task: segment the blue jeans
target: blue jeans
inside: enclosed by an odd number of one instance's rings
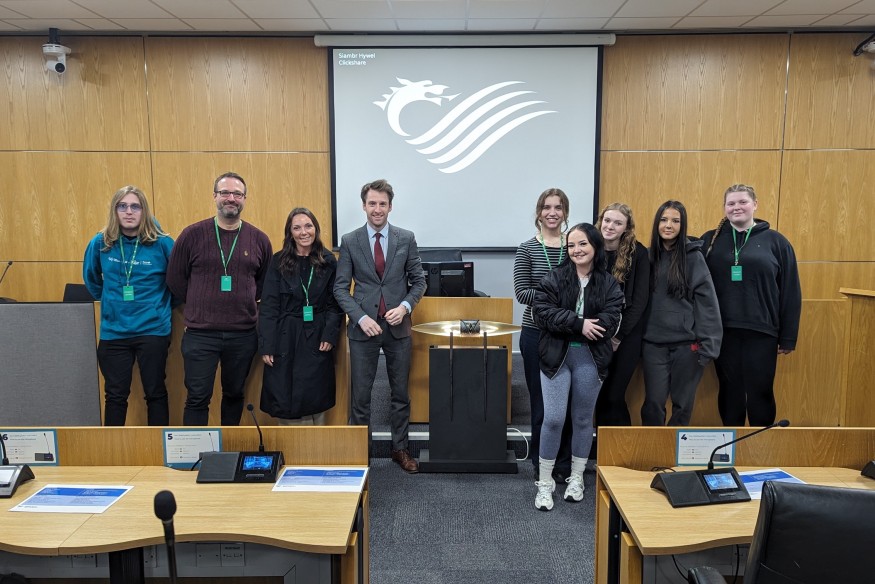
[[[182,340],[182,352],[184,364],[184,380],[187,391],[183,420],[185,426],[204,426],[209,424],[209,408],[214,386],[217,367],[221,362],[221,383],[222,387],[221,426],[239,426],[243,408],[245,385],[258,344],[256,329],[237,331],[198,330],[187,329]]]

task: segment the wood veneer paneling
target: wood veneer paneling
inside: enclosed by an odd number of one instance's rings
[[[618,200],[632,206],[638,239],[645,245],[649,245],[653,217],[660,204],[669,199],[681,200],[687,208],[690,234],[697,236],[714,227],[723,215],[723,193],[728,186],[737,183],[752,184],[757,191],[759,200],[758,217],[771,221],[776,219],[778,204],[778,189],[780,173],[780,151],[730,152],[701,152],[602,152],[601,164],[600,208]]]
[[[674,36],[620,36],[615,45],[605,48],[602,107],[602,150],[696,150],[719,149],[776,149],[781,143],[789,35],[678,35]]]
[[[875,150],[858,151],[841,150],[837,151],[786,151],[784,156],[779,229],[793,244],[798,258],[803,261],[875,261],[875,208],[872,193],[875,182]]]
[[[798,264],[803,295],[807,299],[843,299],[844,295],[839,292],[839,288],[875,289],[875,261],[869,262],[842,262],[830,261],[828,262],[802,262]]]
[[[848,331],[843,353],[843,362],[845,377],[845,401],[843,409],[844,426],[875,426],[875,400],[872,395],[875,390],[875,297],[856,295],[850,295],[847,324]]]
[[[215,215],[216,207],[212,191],[215,178],[228,170],[239,173],[246,180],[248,194],[242,218],[267,233],[276,252],[282,247],[283,230],[288,214],[295,207],[308,207],[320,222],[323,242],[329,245],[332,240],[329,158],[328,153],[154,153],[153,166],[155,190],[155,213],[165,228],[175,237],[187,226],[195,222]]]
[[[326,49],[314,47],[312,39],[268,38],[148,38],[146,42],[149,91],[150,123],[154,151],[328,151],[328,129],[327,64]]]
[[[80,257],[80,261],[72,262],[30,262],[14,261],[0,287],[0,296],[7,297],[22,302],[53,302],[62,301],[65,283],[82,283],[82,262]],[[0,273],[5,269],[10,258],[0,258]],[[81,247],[84,254],[84,242]]]
[[[67,58],[67,71],[62,75],[46,70],[41,48],[45,37],[0,37],[0,128],[0,150],[80,150],[103,151],[143,151],[148,149],[144,56],[142,38],[132,37],[64,37],[64,44],[74,50]]]
[[[872,104],[875,91],[875,79],[870,66],[872,59],[866,56],[854,57],[852,51],[869,33],[838,34],[795,34],[791,37],[789,68],[786,137],[786,149],[838,148],[871,149],[875,143],[875,109]]]
[[[147,195],[151,195],[151,177],[148,154],[133,152],[0,152],[0,167],[4,172],[5,188],[0,206],[0,249],[3,255],[15,261],[81,261],[88,241],[105,225],[108,216],[110,198],[120,187],[132,184],[142,188]]]

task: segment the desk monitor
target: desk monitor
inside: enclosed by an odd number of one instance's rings
[[[469,297],[474,296],[474,270],[472,261],[441,261],[437,262],[423,262],[422,266],[426,277],[427,286],[425,296],[456,297]]]

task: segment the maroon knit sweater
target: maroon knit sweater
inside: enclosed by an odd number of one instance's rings
[[[233,254],[228,258],[237,231],[218,230],[228,265],[227,273],[232,279],[232,291],[221,292],[221,278],[224,272],[215,232],[214,219],[210,218],[193,224],[183,230],[174,244],[168,264],[166,278],[168,287],[175,296],[185,302],[184,313],[184,326],[195,329],[224,330],[245,330],[255,328],[257,319],[257,302],[261,294],[263,279],[269,265],[272,254],[272,247],[268,235],[244,221]]]

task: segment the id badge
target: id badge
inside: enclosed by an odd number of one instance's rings
[[[303,322],[312,322],[314,317],[314,312],[312,306],[304,306],[302,310],[303,318]]]
[[[731,268],[731,281],[736,282],[742,281],[742,265],[732,265]]]
[[[223,292],[230,292],[232,289],[232,277],[228,275],[222,275],[221,278],[221,283],[220,290]]]
[[[571,347],[582,347],[584,343],[580,342],[570,342],[569,345]]]
[[[123,286],[123,301],[134,301],[134,287],[130,285],[125,285],[127,286]]]

